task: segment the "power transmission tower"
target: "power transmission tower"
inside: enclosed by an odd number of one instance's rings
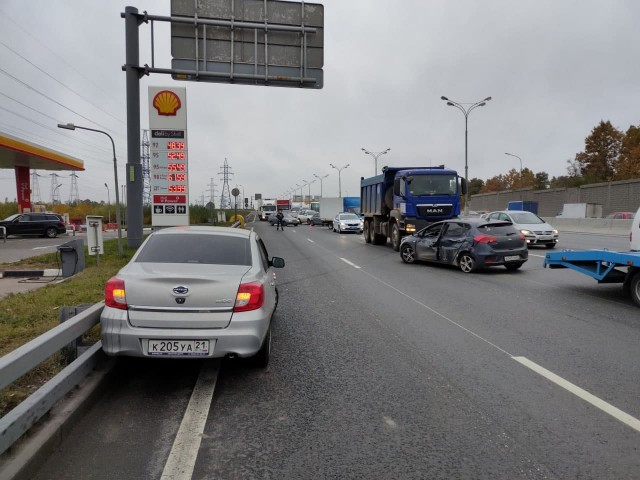
[[[142,130],[141,156],[143,187],[143,205],[151,205],[151,192],[150,169],[150,153],[149,130]]]
[[[51,178],[51,203],[55,205],[56,203],[60,203],[59,195],[58,190],[59,190],[59,186],[58,179],[59,175],[55,173],[51,173],[53,174],[50,174]]]
[[[31,202],[40,204],[42,202],[38,178],[42,176],[37,173],[34,169],[31,175]]]
[[[209,202],[213,203],[215,206],[215,187],[217,186],[214,182],[214,181],[213,177],[212,179],[211,177],[210,182],[208,185],[209,189],[207,190],[209,193]]]
[[[228,209],[232,208],[231,196],[229,188],[229,178],[234,174],[230,171],[231,169],[228,164],[226,157],[222,168],[222,172],[219,172],[219,175],[222,175],[223,179],[223,183],[221,196],[220,201],[220,209]]]
[[[77,173],[76,175],[75,172],[70,175],[71,177],[71,183],[70,192],[69,203],[72,204],[76,204],[79,200],[79,195],[77,179],[78,178]]]

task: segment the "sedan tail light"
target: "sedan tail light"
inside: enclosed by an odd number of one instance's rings
[[[240,312],[256,310],[263,306],[265,297],[264,286],[261,282],[253,282],[251,283],[241,284],[238,290],[233,311],[236,312]]]
[[[109,307],[120,309],[127,310],[128,306],[126,302],[125,287],[124,281],[113,276],[105,285],[105,305]]]
[[[474,241],[477,243],[489,244],[497,242],[497,238],[491,235],[479,234],[474,237]]]

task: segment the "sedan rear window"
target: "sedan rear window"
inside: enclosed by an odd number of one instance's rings
[[[144,246],[135,262],[148,263],[176,263],[199,264],[236,265],[251,265],[251,253],[249,239],[230,236],[217,235],[178,234],[152,236]]]

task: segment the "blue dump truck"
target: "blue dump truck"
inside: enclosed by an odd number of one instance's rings
[[[467,185],[465,179],[458,176],[457,172],[441,165],[436,167],[383,167],[381,175],[369,178],[361,178],[361,214],[364,218],[364,236],[366,243],[377,245],[385,245],[390,238],[394,250],[399,251],[401,240],[404,235],[411,234],[433,222],[459,216],[461,207],[461,196],[466,193]]]

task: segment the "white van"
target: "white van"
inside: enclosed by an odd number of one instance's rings
[[[629,235],[630,243],[630,251],[640,251],[640,207],[634,217],[632,224],[631,230]]]

